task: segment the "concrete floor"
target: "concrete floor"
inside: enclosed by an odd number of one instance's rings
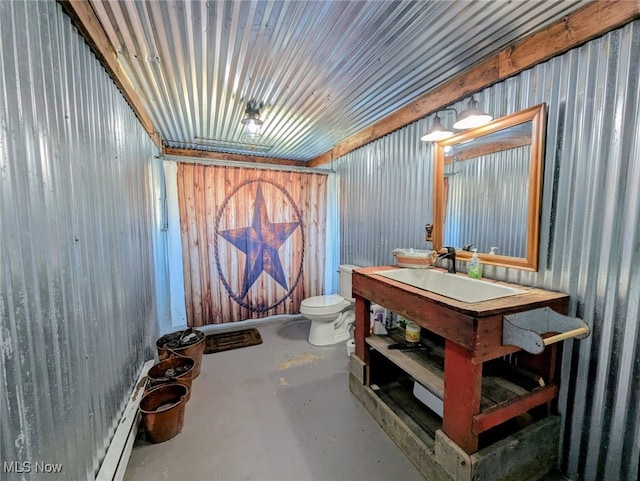
[[[256,326],[264,342],[260,345],[203,356],[201,374],[193,383],[191,398],[186,406],[184,427],[181,433],[169,441],[155,445],[146,443],[140,435],[134,446],[125,476],[125,481],[236,481],[296,481],[425,480],[422,476],[348,389],[348,362],[345,343],[326,347],[314,347],[307,342],[310,321],[294,320]],[[547,477],[545,481],[565,480],[558,472]]]
[[[148,481],[253,480],[259,481],[424,480],[421,475],[348,389],[348,362],[345,343],[326,347],[314,347],[307,342],[310,321],[300,320],[257,326],[264,342],[260,345],[203,356],[201,374],[193,383],[191,398],[186,406],[184,429],[178,436],[164,443],[153,445],[137,439],[125,475],[125,481]]]

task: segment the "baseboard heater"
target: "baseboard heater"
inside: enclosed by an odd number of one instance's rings
[[[100,468],[96,477],[96,481],[122,481],[123,479],[136,436],[141,416],[138,409],[142,398],[146,382],[146,377],[149,370],[154,364],[155,360],[149,360],[144,365],[127,404]]]

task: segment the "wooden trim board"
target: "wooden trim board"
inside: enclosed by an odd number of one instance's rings
[[[300,167],[308,167],[308,162],[278,158],[257,156],[221,152],[207,151],[203,151],[191,149],[184,149],[164,147],[162,154],[181,157],[189,157],[208,160],[247,162],[266,164],[284,165]]]

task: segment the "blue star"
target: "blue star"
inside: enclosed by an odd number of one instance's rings
[[[251,287],[263,271],[270,275],[274,280],[286,290],[287,283],[278,253],[279,249],[300,224],[300,222],[272,223],[269,218],[260,185],[258,184],[254,205],[253,217],[251,226],[223,231],[220,233],[224,239],[246,254],[246,258],[241,298],[245,297]]]

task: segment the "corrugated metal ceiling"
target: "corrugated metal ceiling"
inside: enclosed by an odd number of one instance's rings
[[[481,60],[590,2],[582,1],[377,1],[282,1],[264,0],[242,1],[125,1],[89,0],[161,136],[168,147],[240,152],[307,161],[329,150],[335,144],[379,120]],[[264,102],[262,136],[256,141],[245,139],[240,121],[249,100]]]

